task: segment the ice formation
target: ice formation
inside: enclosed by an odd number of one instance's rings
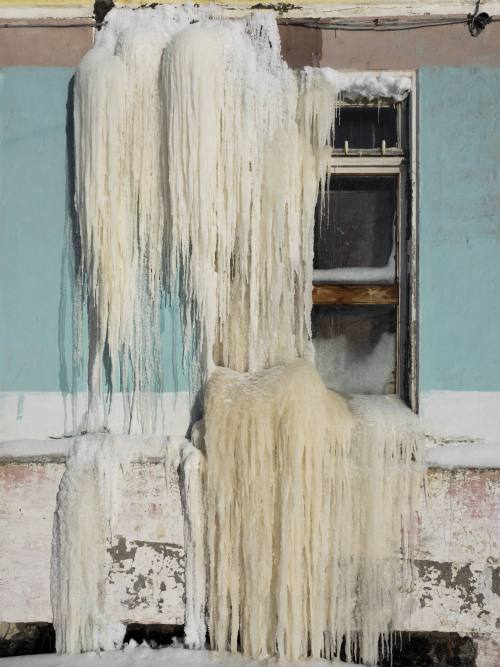
[[[204,488],[205,458],[199,449],[187,440],[169,438],[167,448],[165,464],[167,467],[173,464],[179,475],[179,484],[184,517],[185,563],[185,598],[186,602],[184,632],[184,642],[187,649],[201,649],[205,647],[207,629],[205,620],[207,586],[206,581],[207,567],[206,563],[205,530],[206,514]]]
[[[167,170],[169,175],[169,210],[170,284],[181,276],[180,287],[188,344],[193,331],[203,352],[202,366],[210,370],[216,364],[242,371],[254,371],[309,354],[313,237],[313,215],[320,181],[325,178],[330,154],[329,142],[337,91],[312,70],[297,76],[281,59],[276,21],[251,19],[204,26],[197,25],[177,35],[167,49],[162,78],[166,91]]]
[[[342,397],[326,389],[312,365],[305,360],[252,375],[217,368],[208,385],[206,401],[207,503],[210,564],[209,625],[212,648],[236,651],[239,639],[243,653],[260,659],[275,654],[296,660],[307,655],[330,658],[337,654],[345,638],[348,659],[359,655],[364,662],[376,664],[380,638],[388,633],[403,582],[401,567],[408,555],[413,513],[422,467],[419,441],[406,409],[383,397],[354,399],[350,406]]]
[[[295,73],[282,61],[276,20],[263,15],[228,21],[213,16],[214,9],[164,8],[160,11],[113,12],[108,26],[78,67],[75,84],[76,202],[82,245],[81,285],[85,292],[89,315],[89,411],[82,430],[94,431],[106,426],[102,395],[103,357],[108,358],[107,385],[119,381],[121,389],[132,393],[129,414],[138,409],[146,433],[154,426],[154,407],[141,401],[161,386],[161,356],[158,341],[158,312],[163,286],[170,295],[179,290],[183,312],[185,351],[196,341],[202,368],[210,370],[217,364],[250,371],[310,354],[310,322],[313,215],[319,184],[325,178],[330,152],[330,133],[338,91],[315,69]]]
[[[204,419],[206,460],[198,450],[183,442],[177,448],[186,535],[186,644],[203,647],[205,632],[205,547],[208,552],[208,603],[210,640],[214,648],[237,650],[239,641],[247,656],[333,657],[345,639],[349,657],[358,652],[365,662],[376,662],[379,638],[388,631],[396,599],[401,547],[405,556],[420,454],[416,440],[383,405],[372,411],[361,401],[350,408],[344,399],[326,389],[310,362],[314,209],[322,191],[331,154],[331,133],[338,93],[347,83],[332,70],[293,71],[282,61],[276,19],[263,13],[226,21],[214,7],[164,6],[155,9],[113,10],[78,69],[75,84],[76,200],[82,255],[79,283],[82,305],[87,304],[89,333],[89,411],[80,429],[93,432],[107,428],[105,380],[110,391],[117,382],[128,399],[125,433],[135,417],[147,433],[156,428],[155,397],[163,386],[158,311],[163,298],[180,298],[186,361],[198,349],[195,383],[208,378]],[[137,454],[138,443],[126,446],[119,438],[100,434],[76,441],[61,484],[55,525],[52,588],[58,652],[108,648],[119,642],[124,628],[107,624],[103,596],[108,521],[112,529],[114,487],[119,465]],[[360,79],[354,93],[405,95],[407,82],[369,77]],[[203,520],[206,502],[208,539],[205,546]],[[201,475],[206,466],[205,498]]]
[[[147,14],[138,12],[135,21],[131,12],[118,13],[110,28],[99,35],[93,49],[84,57],[77,70],[75,80],[75,142],[76,206],[82,250],[82,263],[79,285],[86,297],[79,300],[87,305],[89,334],[88,411],[81,428],[82,432],[106,429],[107,418],[102,389],[105,372],[109,393],[116,382],[129,400],[124,431],[128,432],[132,418],[137,416],[144,432],[151,432],[155,425],[155,396],[161,388],[161,353],[159,343],[159,310],[163,278],[163,255],[165,186],[160,165],[162,134],[159,72],[162,55],[171,31],[189,26],[190,12],[176,10],[177,21],[142,24]]]
[[[94,650],[110,650],[121,645],[126,628],[120,623],[111,623],[107,617],[105,605],[105,581],[109,567],[106,561],[107,545],[112,533],[116,506],[116,494],[120,476],[120,466],[130,461],[133,455],[145,447],[142,442],[133,439],[126,442],[121,437],[101,434],[76,438],[66,460],[66,468],[60,483],[54,520],[51,568],[51,593],[54,626],[56,631],[56,650],[60,653],[75,653]]]
[[[371,347],[367,349],[357,345],[345,335],[334,335],[333,330],[328,338],[319,335],[314,339],[315,357],[321,377],[328,388],[347,393],[378,394],[393,393],[395,386],[395,375],[396,337],[394,333],[383,332],[377,342]]]
[[[108,650],[121,647],[126,628],[122,623],[109,621],[106,602],[106,581],[110,567],[108,548],[113,539],[114,528],[120,511],[119,498],[124,492],[122,486],[123,468],[133,462],[140,462],[153,458],[165,460],[167,480],[169,466],[174,465],[179,474],[179,484],[184,515],[184,527],[186,558],[186,615],[185,626],[186,644],[191,648],[204,648],[206,629],[205,619],[206,595],[204,539],[205,514],[202,481],[205,457],[185,438],[165,437],[120,436],[99,433],[75,438],[66,453],[66,467],[59,488],[54,519],[51,576],[51,593],[57,652],[62,653]]]

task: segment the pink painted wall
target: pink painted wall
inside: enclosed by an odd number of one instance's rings
[[[465,26],[452,26],[405,31],[387,32],[351,32],[323,30],[287,25],[280,25],[283,55],[292,67],[301,67],[307,65],[318,65],[357,70],[374,69],[415,69],[422,66],[467,65],[500,67],[500,22],[487,27],[483,34],[476,38],[470,36]],[[30,20],[37,24],[45,22],[62,26],[55,28],[0,28],[0,67],[21,66],[75,66],[91,46],[93,38],[92,19]],[[76,23],[89,22],[89,27],[63,27]],[[2,24],[11,23],[16,21],[3,21]]]
[[[487,27],[485,31],[477,38],[471,37],[466,27],[461,25],[419,29],[409,31],[377,32],[352,32],[314,29],[289,25],[281,25],[280,29],[283,54],[291,66],[296,67],[321,65],[341,69],[361,70],[372,69],[414,69],[424,66],[485,66],[500,67],[500,23],[494,23]]]
[[[93,37],[92,19],[63,20],[47,19],[35,19],[28,22],[38,26],[42,24],[56,25],[59,27],[22,27],[10,28],[0,27],[0,67],[30,66],[51,67],[67,67],[76,66],[92,45]],[[24,25],[29,21],[21,20],[1,20],[2,26],[6,24],[20,24]],[[89,24],[89,27],[64,27],[74,23],[79,24]]]

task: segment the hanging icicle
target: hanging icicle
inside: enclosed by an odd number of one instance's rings
[[[217,368],[209,381],[206,398],[205,443],[207,458],[207,524],[210,571],[209,606],[209,632],[213,649],[237,651],[239,641],[245,655],[260,658],[278,655],[292,659],[338,656],[343,642],[348,660],[359,657],[367,664],[377,664],[380,640],[388,635],[404,581],[403,563],[407,563],[416,496],[422,473],[421,449],[413,415],[393,397],[363,397],[352,404],[326,388],[310,362],[301,361],[252,375]]]
[[[206,459],[193,447],[179,447],[187,546],[187,645],[199,647],[204,639],[205,546],[208,553],[208,601],[210,642],[217,649],[243,650],[248,656],[334,657],[344,641],[348,656],[375,663],[381,639],[390,631],[402,578],[400,556],[408,557],[414,499],[421,469],[420,444],[406,413],[383,402],[347,401],[324,387],[313,367],[310,329],[314,212],[328,169],[340,76],[311,68],[296,73],[282,61],[276,20],[265,13],[225,21],[219,9],[165,6],[154,9],[112,11],[93,48],[78,67],[75,86],[76,203],[82,247],[81,291],[89,313],[89,409],[81,430],[96,431],[107,428],[103,385],[116,386],[127,396],[125,433],[135,417],[145,432],[155,429],[155,399],[163,384],[158,312],[163,298],[180,299],[186,361],[195,353],[193,390],[207,386],[204,422]],[[71,517],[79,526],[74,494],[94,471],[97,477],[95,513],[112,512],[101,489],[102,465],[92,446],[70,459],[60,498],[54,594],[59,650],[105,646],[99,590],[92,582],[84,613],[66,625],[70,604],[59,568],[70,568]],[[206,504],[209,540],[204,546],[201,516]],[[104,535],[101,530],[100,551],[89,555],[100,572]],[[203,500],[202,471],[206,468],[206,495]]]

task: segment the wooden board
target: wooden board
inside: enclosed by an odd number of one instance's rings
[[[350,285],[331,285],[324,284],[313,286],[313,304],[318,305],[338,304],[361,305],[379,304],[384,305],[399,304],[399,287],[397,284],[385,285],[372,285],[368,284]]]

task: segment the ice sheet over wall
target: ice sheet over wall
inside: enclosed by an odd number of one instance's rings
[[[337,95],[334,73],[327,79],[322,70],[291,71],[281,58],[277,26],[273,17],[264,14],[231,21],[218,18],[216,8],[196,9],[188,6],[114,13],[77,70],[75,82],[76,209],[82,250],[77,292],[89,308],[89,410],[81,429],[93,431],[107,426],[102,389],[104,377],[119,374],[121,388],[130,391],[130,414],[137,414],[145,432],[154,428],[161,353],[158,331],[158,305],[178,293],[182,308],[185,358],[194,341],[198,352],[193,387],[217,364],[251,371],[311,355],[310,326],[314,208],[320,183],[325,179],[330,152],[329,142]]]
[[[0,69],[0,194],[2,205],[0,232],[0,433],[0,439],[53,437],[76,430],[86,407],[86,387],[87,341],[85,322],[81,347],[82,356],[78,377],[73,374],[72,268],[71,197],[73,172],[71,168],[73,146],[72,125],[74,68],[50,67],[36,68],[16,67]],[[179,307],[175,302],[171,307],[163,303],[159,313],[164,401],[169,433],[185,433],[178,425],[184,418],[173,419],[183,410],[174,410],[173,391],[187,392],[187,376],[183,370]],[[117,398],[112,422],[122,427],[119,388],[115,382]],[[75,414],[72,414],[70,394],[74,388],[79,394]],[[188,401],[181,395],[177,408]]]
[[[155,11],[115,12],[78,69],[75,86],[76,204],[82,251],[78,287],[89,308],[89,410],[82,429],[94,431],[107,427],[102,388],[104,374],[120,371],[121,386],[130,389],[130,407],[148,431],[154,419],[159,349],[157,311],[162,298],[178,294],[182,307],[185,352],[196,340],[199,375],[193,382],[209,379],[204,419],[207,483],[210,642],[214,648],[237,650],[239,636],[242,650],[250,656],[334,657],[345,639],[348,653],[373,663],[392,619],[400,548],[406,552],[420,452],[417,438],[381,406],[371,413],[361,408],[361,429],[343,399],[325,388],[311,362],[311,300],[314,210],[322,192],[331,154],[331,132],[341,78],[332,70],[293,71],[282,61],[276,19],[266,14],[251,14],[243,19],[221,20],[215,8],[163,7]],[[198,527],[187,585],[194,595],[187,603],[189,645],[204,646],[203,593],[205,572],[199,516],[189,516],[187,533]],[[357,81],[368,96],[386,86],[405,89],[406,81],[368,76]],[[391,487],[392,501],[384,505],[386,482]],[[323,588],[324,571],[331,575],[332,586]]]

